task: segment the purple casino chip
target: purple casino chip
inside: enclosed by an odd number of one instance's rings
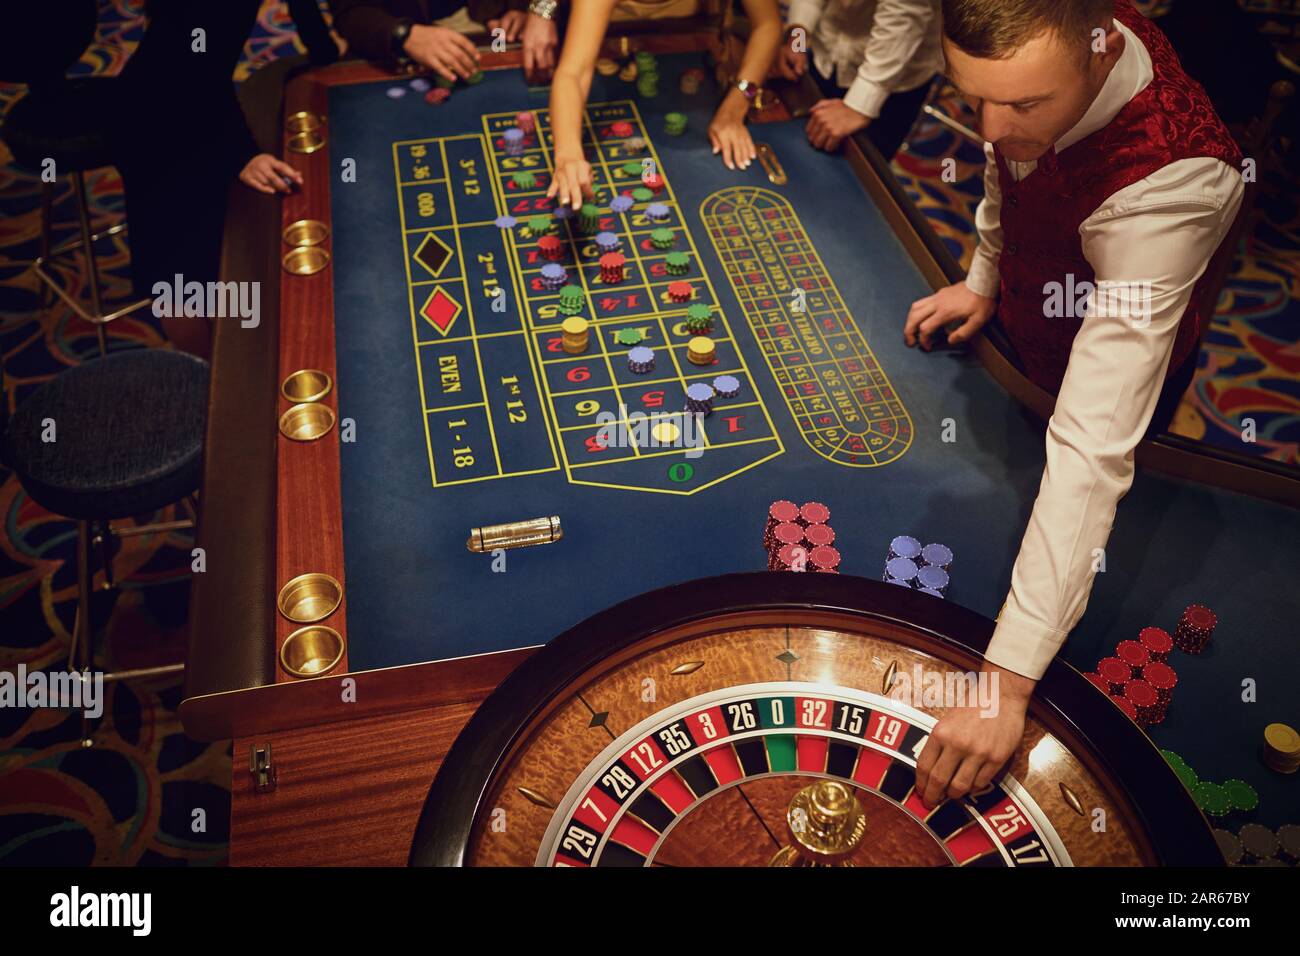
[[[564,267],[558,263],[551,262],[542,266],[540,273],[541,277],[545,282],[552,283],[558,283],[555,288],[558,288],[558,284],[563,284],[567,277]]]
[[[938,567],[927,566],[920,569],[917,573],[917,582],[920,588],[936,591],[942,595],[948,586],[949,576],[946,571]]]
[[[497,217],[494,223],[498,228],[505,229],[513,228],[517,223],[517,219],[513,216],[508,214],[504,214]]]
[[[553,211],[554,218],[558,220],[566,220],[571,218],[576,214],[570,205],[558,205]]]
[[[653,202],[647,206],[645,212],[647,217],[650,221],[659,222],[666,221],[669,217],[670,213],[667,205],[663,203]]]
[[[740,383],[738,379],[733,376],[727,375],[716,377],[713,383],[713,387],[719,396],[727,399],[736,397],[739,393],[740,389]]]
[[[921,544],[916,538],[902,534],[892,540],[889,547],[891,557],[914,559],[920,555],[922,548]]]
[[[922,561],[926,564],[946,569],[951,563],[953,559],[953,553],[947,546],[937,543],[931,543],[924,546],[921,552]]]
[[[896,585],[908,588],[910,591],[911,587],[910,582],[889,577],[884,578],[885,583]]]
[[[516,127],[506,128],[503,134],[503,141],[507,146],[521,144],[524,139],[524,131]]]
[[[943,599],[944,597],[943,593],[929,588],[922,588],[917,589],[922,593]]]
[[[407,91],[405,87],[399,86],[392,86],[386,89],[386,95],[391,99],[396,99],[404,97]]]
[[[897,557],[888,561],[885,570],[888,577],[902,581],[909,582],[916,577],[918,572],[915,562],[907,558]]]
[[[431,88],[431,84],[429,80],[423,77],[414,77],[408,84],[411,89],[422,93],[426,92]]]
[[[621,194],[613,198],[610,204],[610,209],[616,213],[623,213],[629,210],[634,204],[633,197]]]
[[[714,390],[707,384],[700,382],[690,384],[686,392],[687,397],[693,401],[702,402],[711,400],[714,396]]]
[[[618,235],[612,232],[605,231],[598,233],[595,237],[595,241],[598,248],[602,253],[618,251],[621,245],[621,241]]]

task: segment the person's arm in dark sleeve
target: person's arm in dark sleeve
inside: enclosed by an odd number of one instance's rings
[[[386,11],[378,0],[329,0],[334,29],[348,44],[349,52],[373,61],[382,61],[392,57],[391,32],[399,19]]]

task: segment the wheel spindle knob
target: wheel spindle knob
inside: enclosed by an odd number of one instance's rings
[[[837,781],[823,780],[801,789],[791,801],[787,814],[787,820],[793,844],[782,848],[773,856],[770,866],[853,866],[847,858],[860,844],[866,829],[866,818],[860,803],[850,787]]]

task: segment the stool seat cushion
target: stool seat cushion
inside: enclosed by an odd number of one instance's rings
[[[209,379],[209,364],[188,354],[152,349],[137,349],[110,354],[64,371],[29,395],[14,413],[5,432],[6,458],[30,497],[51,512],[82,520],[110,520],[153,512],[197,490],[200,481]],[[53,421],[55,441],[45,441],[47,419]]]
[[[46,157],[55,159],[57,175],[61,176],[113,164],[109,133],[117,107],[115,98],[122,95],[119,82],[116,77],[79,77],[29,93],[13,104],[0,127],[0,137],[9,147],[17,162],[30,170],[39,170]]]

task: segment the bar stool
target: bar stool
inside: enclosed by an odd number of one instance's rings
[[[112,164],[107,137],[114,113],[117,82],[113,77],[65,77],[62,72],[78,59],[93,38],[97,14],[93,0],[87,2],[38,4],[24,9],[0,46],[0,80],[27,84],[28,92],[9,109],[0,132],[19,167],[42,180],[42,215],[40,253],[32,265],[40,284],[40,305],[44,312],[49,289],[95,328],[101,356],[107,351],[105,324],[150,304],[147,297],[105,314],[94,242],[124,232],[127,223],[120,222],[100,232],[93,233],[85,183],[85,172]],[[79,235],[51,249],[53,202],[56,180],[65,176],[72,176],[78,213]],[[52,260],[81,250],[89,276],[90,309],[76,300],[50,271]],[[52,159],[55,181],[47,181],[47,165]]]
[[[192,503],[200,482],[209,379],[209,364],[188,354],[154,349],[130,349],[87,361],[63,372],[36,389],[16,408],[0,438],[0,460],[14,471],[27,496],[47,510],[76,521],[78,600],[68,666],[87,674],[93,669],[95,632],[90,603],[94,574],[94,552],[98,549],[108,588],[113,585],[112,556],[114,538],[170,531],[193,526],[191,519],[114,529],[112,521],[157,511],[188,496]],[[184,665],[167,666],[103,675],[106,682],[180,671]],[[89,722],[83,726],[83,744],[89,746]]]

